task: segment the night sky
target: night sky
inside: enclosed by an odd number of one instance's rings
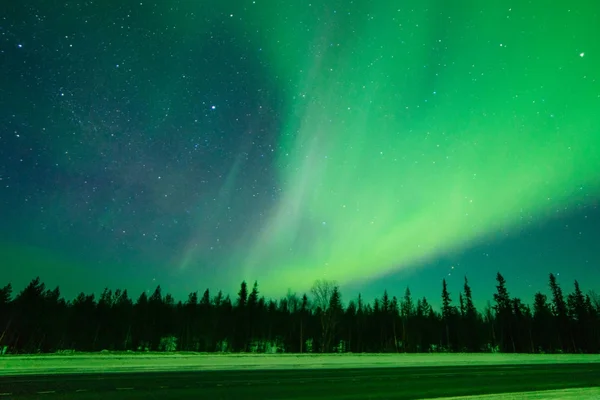
[[[437,304],[444,277],[456,299],[465,273],[470,279],[477,302],[491,300],[497,271],[504,273],[510,293],[530,304],[535,291],[546,291],[548,272],[556,273],[567,291],[578,278],[584,290],[600,288],[600,8],[596,1],[518,1],[376,0],[334,1],[280,0],[48,1],[7,1],[0,12],[0,286],[11,281],[18,291],[37,274],[51,287],[59,285],[67,299],[82,291],[99,293],[104,287],[129,289],[133,297],[159,284],[178,299],[205,288],[234,293],[242,280],[257,281],[263,295],[276,297],[308,290],[315,279],[337,280],[346,301],[361,292],[370,299],[388,289],[391,295],[402,296],[405,287]]]

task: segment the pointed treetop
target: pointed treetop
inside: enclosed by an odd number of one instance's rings
[[[237,303],[238,307],[242,308],[246,306],[248,298],[248,290],[246,281],[242,281],[239,292],[238,293],[238,298]]]

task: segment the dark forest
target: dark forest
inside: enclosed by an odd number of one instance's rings
[[[92,294],[81,293],[73,300],[64,300],[58,287],[49,290],[39,278],[34,279],[21,291],[15,294],[10,283],[0,290],[0,354],[61,352],[130,351],[163,351],[289,353],[469,352],[538,353],[600,353],[600,297],[593,291],[583,294],[576,280],[570,293],[564,294],[554,275],[549,276],[549,296],[536,292],[531,306],[518,299],[510,296],[505,279],[499,272],[496,277],[496,291],[483,310],[475,308],[467,277],[460,293],[449,294],[445,280],[440,289],[442,310],[434,310],[427,299],[414,297],[408,288],[401,297],[391,296],[386,291],[371,303],[364,302],[360,295],[344,305],[339,287],[334,282],[316,281],[310,293],[299,296],[291,293],[277,301],[261,297],[258,282],[250,287],[243,281],[235,298],[218,291],[214,296],[208,291],[190,293],[186,301],[177,301],[169,294],[164,294],[159,285],[149,297],[145,292],[134,299],[126,290],[105,289],[98,299]]]

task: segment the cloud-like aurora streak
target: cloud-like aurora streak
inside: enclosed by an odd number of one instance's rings
[[[307,289],[316,278],[328,278],[343,283],[370,279],[470,245],[499,230],[517,228],[525,218],[545,218],[553,209],[584,200],[582,188],[599,187],[600,156],[599,107],[598,63],[597,24],[582,11],[573,19],[548,11],[494,9],[461,11],[440,10],[437,2],[422,2],[400,10],[389,2],[361,2],[352,9],[306,11],[306,2],[275,10],[266,48],[276,73],[287,86],[289,97],[287,124],[282,130],[277,165],[283,194],[265,225],[248,236],[248,245],[232,252],[247,279],[257,279],[265,291],[291,287],[298,290]],[[441,14],[450,19],[434,21]]]

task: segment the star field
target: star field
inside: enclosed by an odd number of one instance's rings
[[[159,283],[178,298],[202,287],[233,291],[242,279],[258,280],[264,295],[281,296],[289,289],[306,292],[315,279],[335,279],[351,297],[360,291],[372,297],[387,289],[400,294],[408,284],[413,292],[437,299],[443,277],[456,286],[468,274],[477,299],[491,293],[496,270],[504,272],[511,290],[527,298],[545,288],[547,274],[555,271],[568,286],[576,278],[593,288],[600,285],[598,242],[600,183],[600,107],[598,6],[562,1],[550,10],[542,2],[486,4],[453,7],[443,2],[327,1],[322,3],[257,1],[82,2],[11,4],[0,20],[0,175],[0,278],[19,287],[36,275],[73,297],[78,291],[99,291],[106,286],[150,291]]]

